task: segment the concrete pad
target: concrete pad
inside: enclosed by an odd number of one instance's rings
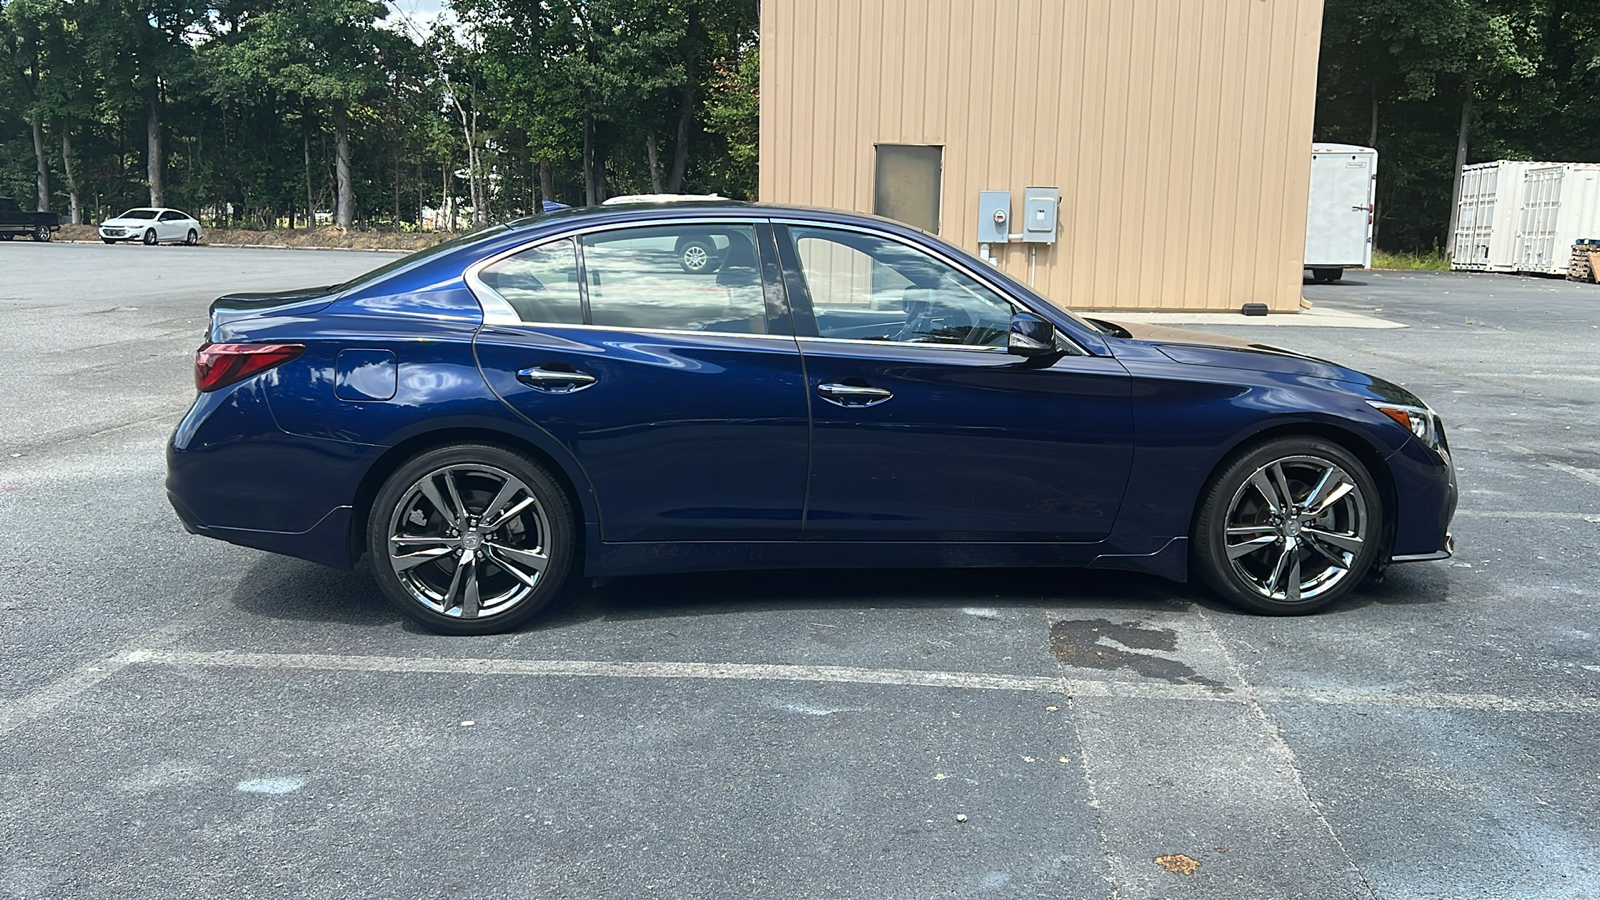
[[[1271,327],[1288,326],[1375,329],[1401,329],[1410,327],[1403,323],[1357,312],[1326,307],[1316,306],[1296,313],[1279,313],[1266,316],[1248,316],[1235,312],[1138,311],[1107,310],[1103,311],[1073,311],[1084,315],[1116,322],[1193,326],[1200,330],[1209,327],[1227,326],[1250,327],[1264,326]]]

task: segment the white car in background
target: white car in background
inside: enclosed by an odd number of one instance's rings
[[[202,234],[202,227],[196,219],[184,212],[168,208],[134,208],[102,223],[98,229],[101,239],[108,244],[124,241],[138,240],[147,245],[153,245],[163,242],[181,242],[191,246],[197,244]]]

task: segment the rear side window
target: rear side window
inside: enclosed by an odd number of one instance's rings
[[[584,320],[575,245],[569,238],[523,251],[495,262],[479,272],[478,279],[509,303],[523,322],[550,324],[584,324]]]
[[[591,233],[581,237],[591,322],[595,326],[752,334],[768,333],[763,286],[754,227],[747,225],[685,224],[641,227]]]

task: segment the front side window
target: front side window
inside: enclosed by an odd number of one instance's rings
[[[753,334],[768,334],[764,292],[753,226],[696,224],[639,227],[590,233],[581,238],[591,323],[596,326]]]
[[[807,286],[820,337],[832,338],[1004,348],[1015,307],[1010,301],[949,264],[907,245],[858,232],[791,226],[788,230]]]
[[[563,239],[519,252],[487,266],[478,273],[477,279],[507,301],[523,322],[549,324],[584,324],[575,243],[570,239]]]

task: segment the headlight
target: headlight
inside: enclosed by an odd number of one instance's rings
[[[1369,400],[1370,405],[1408,430],[1428,447],[1438,448],[1440,441],[1440,429],[1437,415],[1431,409]]]

